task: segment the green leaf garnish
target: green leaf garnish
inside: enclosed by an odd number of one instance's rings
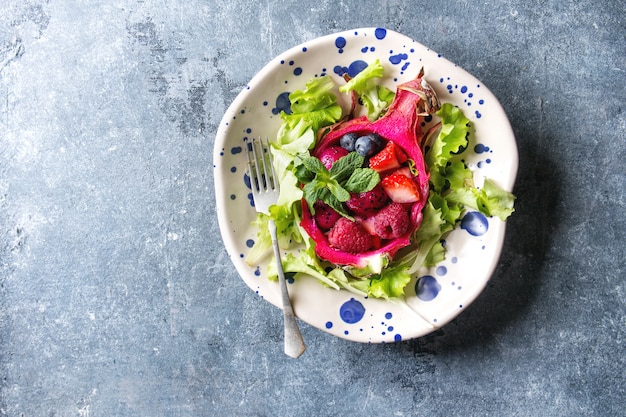
[[[312,156],[308,156],[302,159],[302,164],[295,168],[296,176],[304,185],[303,194],[312,214],[316,213],[313,206],[317,201],[321,200],[343,216],[351,218],[342,204],[350,199],[350,193],[358,193],[370,191],[380,182],[380,175],[375,170],[368,168],[363,168],[364,158],[356,152],[351,152],[335,161],[329,172],[318,158]]]

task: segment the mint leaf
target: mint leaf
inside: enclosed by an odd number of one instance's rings
[[[347,191],[355,193],[360,193],[369,191],[373,189],[380,181],[380,176],[378,172],[372,169],[368,168],[356,168],[352,173],[348,179],[343,185],[343,186]]]
[[[339,183],[334,180],[330,180],[326,185],[327,187],[334,196],[341,202],[345,202],[349,200],[350,196],[349,192],[344,189]]]
[[[363,166],[364,161],[364,157],[356,152],[350,152],[350,153],[342,157],[338,160],[334,162],[330,170],[331,177],[341,183],[350,177],[351,173],[355,170]]]
[[[301,164],[296,167],[295,166],[294,173],[296,177],[299,182],[305,184],[310,182],[314,180],[315,178],[315,173],[306,168],[305,164]]]
[[[351,192],[358,193],[370,191],[380,182],[380,175],[376,171],[369,168],[362,168],[364,157],[355,152],[350,152],[333,163],[332,168],[328,171],[317,157],[309,156],[302,159],[302,164],[296,167],[295,175],[301,183],[305,185],[303,189],[303,195],[309,206],[311,213],[315,213],[313,204],[320,199],[344,217],[351,218],[342,203],[349,201]]]
[[[312,215],[315,213],[314,206],[315,202],[319,200],[324,200],[324,197],[328,191],[322,184],[316,181],[313,181],[306,184],[303,188],[303,197],[307,202]]]
[[[345,217],[351,220],[354,220],[352,216],[349,215],[346,209],[342,203],[333,195],[329,193],[328,194],[324,200],[325,203],[332,208],[338,213],[344,217]]]
[[[311,156],[309,156],[303,159],[303,165],[310,171],[315,174],[328,174],[328,170],[326,168],[318,158]]]

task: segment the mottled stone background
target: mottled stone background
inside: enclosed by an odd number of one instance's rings
[[[455,2],[368,1],[112,0],[79,1],[3,0],[0,10],[0,416],[487,416],[619,416],[626,408],[625,296],[626,80],[625,1],[556,0]],[[362,345],[338,339],[303,324],[308,350],[298,361],[282,355],[280,311],[260,299],[239,279],[222,245],[215,215],[211,150],[223,112],[251,77],[274,56],[295,45],[331,32],[380,25],[410,36],[478,76],[500,99],[513,125],[520,151],[517,211],[510,220],[503,255],[489,286],[471,307],[443,329],[418,340],[385,345]]]

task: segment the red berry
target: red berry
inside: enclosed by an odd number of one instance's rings
[[[396,203],[391,203],[376,214],[373,220],[374,232],[383,239],[393,239],[403,236],[409,229],[410,222],[408,212],[402,204]]]
[[[369,167],[379,172],[382,172],[399,168],[407,159],[407,158],[403,151],[390,140],[385,147],[378,153],[369,159]]]
[[[335,224],[328,234],[328,240],[330,245],[343,251],[353,253],[360,253],[371,249],[374,243],[374,239],[360,224],[343,217],[342,216]]]
[[[319,159],[326,168],[326,169],[330,170],[335,161],[348,154],[349,152],[345,149],[339,146],[333,146],[326,149],[319,155]]]
[[[367,192],[359,193],[352,193],[350,200],[346,201],[346,206],[357,215],[368,216],[381,207],[382,207],[388,202],[389,198],[380,184],[378,184],[375,188]]]
[[[314,204],[315,213],[314,217],[317,224],[321,229],[327,230],[333,227],[336,222],[342,216],[324,202],[320,200]]]
[[[381,184],[383,188],[392,201],[399,203],[413,203],[420,200],[420,194],[416,183],[413,178],[405,175],[403,168],[394,172],[390,175],[382,179]]]

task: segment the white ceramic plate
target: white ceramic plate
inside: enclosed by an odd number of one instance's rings
[[[515,180],[518,162],[516,142],[509,122],[500,104],[491,92],[476,78],[430,49],[401,34],[380,28],[362,28],[321,37],[290,49],[268,63],[236,98],[225,114],[218,128],[214,152],[214,173],[219,225],[224,243],[231,259],[245,283],[263,299],[277,306],[281,305],[278,284],[267,280],[264,273],[267,258],[256,266],[248,266],[243,259],[256,237],[256,231],[251,225],[256,213],[250,203],[251,193],[244,180],[245,168],[244,140],[253,136],[274,137],[280,124],[279,110],[285,106],[286,94],[303,87],[312,78],[327,74],[332,76],[340,86],[344,81],[338,74],[347,69],[351,71],[378,58],[385,67],[384,85],[395,90],[396,85],[414,78],[423,66],[428,80],[443,101],[458,105],[470,120],[474,129],[464,158],[474,172],[476,185],[481,185],[485,176],[493,179],[501,186],[511,192]],[[447,258],[434,268],[424,268],[415,274],[404,299],[392,301],[360,297],[344,290],[339,291],[323,287],[315,278],[305,277],[290,283],[289,288],[296,315],[309,324],[338,337],[360,342],[379,343],[405,340],[425,335],[449,322],[471,303],[485,287],[497,263],[503,243],[505,223],[496,218],[486,218],[479,213],[469,212],[458,229],[446,237]]]

